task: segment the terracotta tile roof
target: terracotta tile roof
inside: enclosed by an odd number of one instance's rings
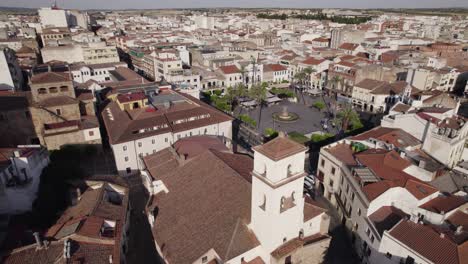
[[[281,135],[274,139],[262,145],[257,146],[252,149],[264,155],[273,160],[279,160],[284,158],[298,153],[307,150],[304,146]]]
[[[188,161],[169,176],[165,178],[164,183],[170,192],[157,195],[153,200],[153,204],[158,207],[158,213],[155,222],[154,237],[162,249],[163,255],[172,263],[191,263],[213,248],[224,261],[239,255],[259,245],[258,241],[253,233],[248,229],[247,224],[250,220],[251,204],[251,184],[247,181],[234,169],[210,150],[205,152]],[[253,163],[252,158],[249,163]]]
[[[389,181],[379,181],[379,182],[368,184],[363,187],[362,186],[362,190],[370,202],[376,198],[389,189],[394,187],[398,187],[393,182]]]
[[[382,236],[385,230],[389,230],[395,225],[403,219],[408,216],[408,215],[399,209],[392,206],[383,206],[368,216],[369,220],[371,220],[381,236]]]
[[[309,58],[305,59],[307,60],[302,61],[303,64],[314,65],[318,65],[325,61],[325,59],[318,59],[311,57]]]
[[[34,84],[53,83],[60,82],[64,82],[71,81],[70,75],[69,73],[53,72],[44,72],[46,73],[41,73],[33,75],[31,78],[31,82]]]
[[[350,43],[344,43],[340,45],[339,49],[341,49],[353,51],[359,46],[358,44]]]
[[[294,239],[288,241],[277,248],[273,251],[271,252],[271,256],[272,256],[277,259],[281,258],[285,256],[289,255],[295,251],[303,246],[303,242],[302,240],[298,238],[294,238]]]
[[[468,209],[463,210],[465,211],[459,210],[456,211],[447,218],[446,221],[455,226],[462,226],[464,231],[465,230],[468,231]]]
[[[247,262],[243,261],[242,260],[241,264],[265,264],[265,262],[261,259],[262,258],[258,256],[258,257],[255,258],[250,261]]]
[[[79,102],[77,99],[67,96],[54,96],[42,100],[36,103],[39,105],[45,107],[59,106],[64,105],[79,104]]]
[[[412,106],[401,103],[398,103],[398,104],[394,106],[391,110],[397,112],[406,113],[411,107]]]
[[[410,134],[401,129],[393,128],[378,127],[371,130],[358,135],[351,138],[354,140],[366,140],[370,138],[380,140],[399,148],[405,148],[409,146],[417,146],[421,144],[420,141]]]
[[[76,240],[90,239],[94,239],[95,243],[101,243],[108,245],[111,240],[111,253],[106,256],[107,262],[109,259],[109,255],[113,255],[113,261],[120,262],[121,249],[120,242],[122,231],[122,226],[125,224],[128,205],[128,190],[124,187],[110,184],[106,182],[100,182],[96,185],[88,188],[81,196],[77,204],[66,209],[57,221],[55,225],[48,229],[46,238],[60,240],[69,237]],[[101,234],[101,229],[105,220],[111,221],[115,221],[115,227],[111,236],[105,236]],[[115,188],[118,188],[121,194],[115,193]]]
[[[233,74],[240,73],[240,70],[236,67],[238,66],[232,65],[228,65],[230,66],[222,66],[218,68],[225,74]]]
[[[406,189],[416,198],[420,200],[427,197],[428,196],[437,192],[438,190],[430,185],[420,181],[416,179],[408,179],[404,187]]]
[[[207,149],[222,151],[228,151],[228,149],[218,137],[214,136],[209,136],[203,135],[205,136],[196,136],[184,138],[179,140],[174,144],[174,148],[176,152],[180,155],[186,156],[186,158],[192,158],[202,153]]]
[[[117,100],[121,103],[124,103],[136,101],[142,100],[146,98],[146,96],[144,92],[138,92],[134,93],[124,94],[120,94],[117,96]]]
[[[303,238],[302,239],[297,237],[297,238],[292,239],[283,244],[270,253],[272,257],[276,258],[274,259],[279,259],[288,255],[292,253],[296,250],[306,245],[311,244],[324,239],[328,239],[329,237],[330,236],[324,234],[318,233]]]
[[[355,166],[358,164],[357,163],[355,159],[354,154],[349,144],[341,143],[337,143],[335,146],[331,147],[324,148],[324,150],[328,152],[334,156],[339,160],[345,164],[351,166]]]
[[[355,83],[355,87],[364,88],[362,89],[372,90],[385,85],[388,82],[371,79],[365,79],[360,82],[356,84]]]
[[[264,66],[264,71],[266,72],[271,71],[275,72],[276,71],[286,71],[287,69],[287,68],[279,64],[267,64],[265,65]]]
[[[109,103],[106,108],[101,113],[109,138],[111,144],[126,142],[161,134],[173,132],[174,133],[193,129],[210,125],[231,121],[231,117],[204,103],[188,95],[177,93],[170,90],[169,95],[174,95],[180,96],[182,101],[175,103],[167,109],[162,108],[155,111],[146,111],[146,109],[139,109],[131,111],[121,110],[116,102]],[[157,130],[152,130],[141,133],[139,131],[154,127],[159,126]],[[112,114],[113,120],[109,117],[108,110]],[[184,122],[175,122],[180,120]],[[189,119],[196,116],[197,118]],[[203,119],[198,117],[203,116]],[[169,98],[168,101],[173,100]]]
[[[324,209],[307,202],[305,202],[304,205],[304,222],[308,221],[325,212],[327,211]]]
[[[45,249],[36,249],[35,245],[28,246],[12,252],[4,258],[4,264],[45,264],[56,263],[61,264],[72,263],[95,264],[108,264],[110,256],[113,254],[113,245],[107,245],[94,243],[90,243],[72,240],[72,250],[70,259],[68,260],[63,257],[64,241],[54,241]],[[114,263],[116,260],[114,257],[113,259]]]
[[[443,237],[430,226],[413,222],[408,220],[403,220],[388,233],[393,237],[430,261],[437,264],[459,264],[466,263],[464,259],[459,259],[459,249],[456,244],[451,241],[447,236]],[[460,253],[466,254],[467,242],[459,248],[461,249]]]
[[[467,201],[464,197],[460,196],[452,195],[444,196],[446,195],[441,195],[419,206],[420,208],[433,212],[441,214],[447,213],[461,206],[466,203],[467,203]]]

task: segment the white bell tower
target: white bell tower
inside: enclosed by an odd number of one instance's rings
[[[303,146],[285,137],[282,132],[278,137],[266,144],[254,147],[254,168],[252,174],[252,184],[251,227],[265,250],[269,253],[285,242],[290,240],[299,236],[303,225],[304,209],[303,187],[305,174],[304,169],[305,154],[306,148]]]

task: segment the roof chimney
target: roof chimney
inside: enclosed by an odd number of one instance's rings
[[[39,232],[35,232],[33,233],[36,243],[37,249],[41,249],[44,245],[44,244],[40,236]]]
[[[20,151],[19,150],[15,150],[14,153],[14,157],[20,158],[18,157],[22,156],[20,155]]]
[[[461,225],[459,226],[458,226],[455,233],[456,235],[460,235],[463,231],[463,226]]]
[[[444,239],[445,238],[445,234],[444,233],[440,233],[440,238]]]

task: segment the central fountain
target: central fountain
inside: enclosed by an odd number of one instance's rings
[[[287,106],[283,106],[282,111],[273,113],[273,117],[276,121],[285,122],[291,122],[295,121],[300,118],[299,117],[296,113],[290,112],[288,110]]]

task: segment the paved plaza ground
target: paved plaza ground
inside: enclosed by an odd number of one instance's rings
[[[298,103],[291,102],[285,99],[278,104],[262,108],[260,122],[257,129],[259,132],[263,133],[266,128],[273,128],[278,131],[290,132],[295,131],[303,134],[307,134],[318,131],[327,132],[322,129],[321,121],[326,117],[326,108],[321,111],[312,106],[316,102],[325,100],[328,104],[329,100],[327,97],[314,97],[307,95],[298,94]],[[272,116],[274,112],[282,112],[284,107],[287,107],[289,112],[293,112],[299,115],[299,119],[293,122],[283,122],[275,121]],[[238,107],[235,113],[238,114],[247,114],[258,122],[260,113],[260,107],[256,107],[255,109],[249,109]],[[330,124],[327,129],[332,133],[336,132]]]

